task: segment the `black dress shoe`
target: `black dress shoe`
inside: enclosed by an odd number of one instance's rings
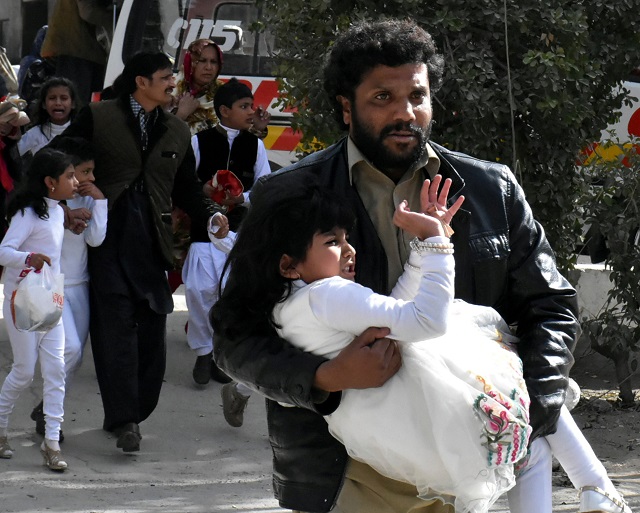
[[[208,353],[208,354],[197,357],[192,373],[194,381],[198,384],[202,385],[206,385],[210,381],[211,377],[211,365],[213,362],[212,357],[212,353]]]
[[[43,403],[42,401],[31,411],[30,418],[36,422],[35,432],[41,436],[45,436],[45,431],[46,423],[44,414],[43,409]],[[64,442],[64,437],[63,432],[61,429],[59,432],[59,442]]]
[[[121,427],[116,429],[115,432],[118,436],[117,442],[116,446],[126,452],[132,452],[139,451],[141,436],[138,424],[131,422],[133,423],[128,423]]]
[[[217,366],[213,359],[211,360],[210,373],[211,379],[219,383],[224,384],[230,383],[232,380],[228,375]]]

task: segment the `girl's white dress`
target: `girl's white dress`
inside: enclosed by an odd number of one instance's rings
[[[49,143],[54,138],[62,133],[70,125],[70,121],[68,121],[62,125],[57,125],[47,122],[41,125],[37,125],[28,130],[21,138],[18,142],[18,150],[21,156],[28,152],[34,154]]]
[[[455,504],[456,512],[485,513],[499,496],[515,484],[514,464],[526,454],[530,431],[528,411],[529,401],[522,373],[522,365],[511,344],[516,341],[506,324],[494,309],[453,300],[453,256],[436,253],[412,254],[392,294],[397,297],[416,298],[412,301],[379,295],[361,285],[337,277],[320,280],[308,285],[301,281],[295,282],[292,294],[274,309],[274,319],[281,327],[279,335],[306,351],[332,358],[369,326],[390,327],[392,337],[400,342],[403,364],[399,372],[380,388],[344,390],[338,410],[326,417],[331,433],[345,445],[350,456],[368,464],[387,477],[414,484],[423,499],[436,498]]]

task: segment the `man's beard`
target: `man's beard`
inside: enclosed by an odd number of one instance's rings
[[[355,144],[364,156],[378,169],[384,172],[394,170],[401,170],[405,172],[413,167],[422,160],[426,152],[426,144],[430,136],[433,120],[425,129],[407,122],[399,122],[395,124],[385,126],[377,137],[369,126],[360,122],[355,110],[351,111],[351,136]],[[384,144],[385,137],[395,131],[410,131],[418,138],[417,144],[407,153],[398,153],[387,148]]]

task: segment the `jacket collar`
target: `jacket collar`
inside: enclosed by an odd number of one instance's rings
[[[465,182],[452,164],[449,155],[449,151],[445,148],[433,142],[430,142],[431,147],[440,160],[440,166],[439,173],[445,178],[450,178],[452,181],[452,185],[450,190],[449,201],[450,203],[456,200],[461,193],[465,186]]]

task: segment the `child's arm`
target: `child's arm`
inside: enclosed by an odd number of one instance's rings
[[[91,219],[83,233],[85,241],[89,246],[94,247],[100,246],[104,240],[106,236],[108,212],[108,200],[105,198],[94,200],[91,209]]]
[[[210,240],[216,248],[226,254],[230,252],[236,240],[236,233],[229,230],[228,219],[223,214],[217,213],[209,219],[207,228],[208,234]]]
[[[230,252],[236,240],[236,232],[230,231],[227,218],[223,214],[217,213],[210,218],[207,226],[208,234],[210,240],[216,248],[226,254]]]
[[[6,267],[11,267],[19,269],[32,267],[38,270],[44,265],[44,262],[51,264],[50,258],[46,255],[24,251],[19,249],[31,234],[33,225],[32,222],[32,216],[28,210],[23,213],[19,211],[12,218],[8,229],[0,245],[0,265]]]
[[[448,237],[453,232],[448,225],[464,200],[463,196],[459,197],[450,208],[446,207],[447,198],[451,184],[451,180],[445,180],[439,195],[437,193],[441,180],[441,176],[436,176],[433,182],[426,180],[421,191],[421,211],[426,212],[432,212],[431,217],[435,217],[441,223],[445,237],[440,237],[434,241],[441,243],[449,242]],[[405,264],[403,273],[399,278],[390,295],[396,299],[413,300],[417,294],[420,283],[420,261],[418,256],[413,250]],[[417,213],[412,213],[406,208],[406,204],[401,203],[398,208],[394,217],[395,223],[401,223],[406,231],[415,235],[420,231],[425,231],[421,227],[422,223],[433,223],[423,218],[425,214]],[[439,232],[436,224],[433,229]]]
[[[404,266],[403,272],[390,293],[390,297],[407,301],[414,300],[418,292],[421,281],[420,256],[415,251],[411,251],[408,259]],[[445,237],[435,237],[429,240],[440,243],[448,243],[449,239]]]
[[[437,175],[433,181],[425,180],[421,192],[421,212],[411,212],[406,201],[400,202],[394,215],[394,224],[417,237],[412,243],[413,262],[409,265],[419,264],[421,278],[414,302],[399,301],[389,297],[378,295],[363,287],[339,280],[332,280],[330,285],[311,286],[310,301],[315,314],[327,324],[340,330],[357,334],[369,326],[385,326],[391,329],[390,337],[409,342],[439,336],[446,330],[448,310],[454,296],[454,269],[453,248],[445,234],[449,223],[464,201],[464,197],[458,198],[450,208],[445,207],[451,181],[445,181],[440,191],[441,177]]]
[[[89,209],[82,207],[74,209],[70,209],[65,203],[60,205],[64,212],[64,228],[69,230],[77,235],[81,234],[87,228],[89,220],[91,219],[91,212]]]
[[[451,249],[449,253],[426,251],[420,257],[421,278],[418,293],[414,301],[408,302],[375,293],[369,289],[353,282],[339,278],[332,278],[312,284],[309,296],[309,302],[316,318],[326,325],[357,336],[370,326],[388,327],[391,331],[390,338],[408,342],[419,341],[440,336],[447,330],[448,312],[454,296],[454,261]],[[323,348],[302,348],[306,350],[334,351],[326,346]],[[282,318],[280,323],[286,327],[289,320]],[[288,338],[285,330],[281,336]]]
[[[96,247],[103,243],[106,234],[106,230],[108,210],[108,202],[101,190],[92,182],[89,181],[79,184],[78,189],[79,195],[85,198],[84,202],[91,214],[90,221],[88,219],[86,228],[83,233],[85,241],[89,246]]]

